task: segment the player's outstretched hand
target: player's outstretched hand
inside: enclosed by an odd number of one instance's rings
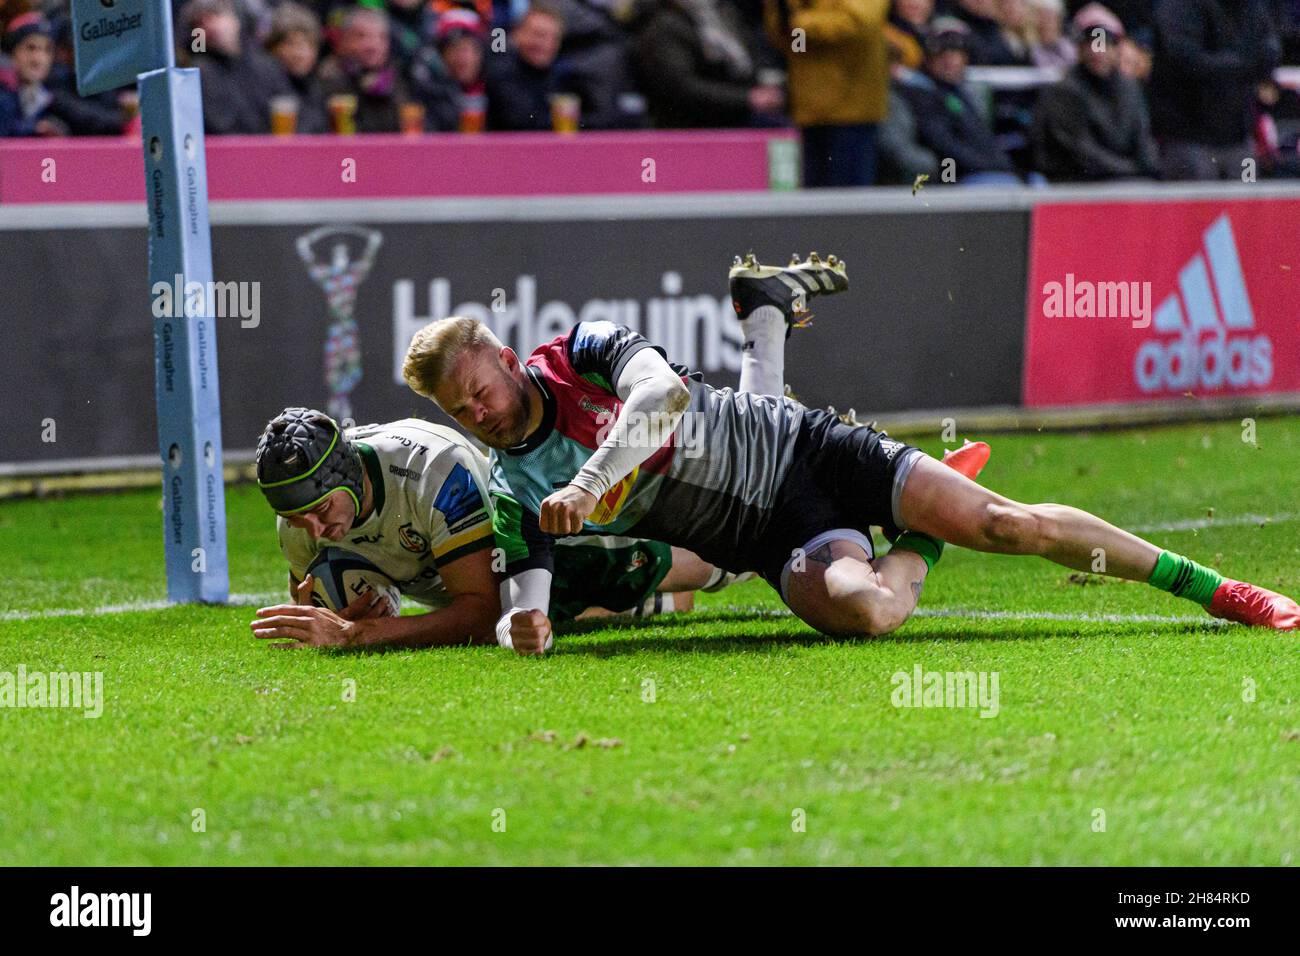
[[[544,653],[552,633],[551,624],[545,613],[540,610],[535,609],[515,612],[511,617],[510,633],[512,646],[517,653],[523,655],[539,655]]]
[[[584,521],[593,513],[599,501],[588,492],[574,485],[569,485],[550,495],[542,502],[539,517],[541,531],[560,536],[581,534]]]
[[[351,645],[358,631],[356,624],[325,608],[296,604],[289,604],[261,608],[256,613],[256,619],[249,624],[254,636],[260,639],[284,641],[271,646],[278,648],[317,647],[346,647]]]

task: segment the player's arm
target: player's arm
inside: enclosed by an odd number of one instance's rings
[[[409,647],[442,646],[492,641],[499,610],[496,577],[492,568],[493,527],[485,489],[475,476],[477,453],[456,445],[441,452],[435,464],[430,462],[416,494],[416,509],[428,515],[427,525],[431,556],[450,599],[448,604],[430,613],[404,617],[369,617],[356,621],[359,625],[353,641],[354,646],[392,645]]]
[[[434,611],[420,615],[372,617],[353,621],[354,629],[350,646],[359,647],[393,646],[409,648],[464,645],[491,642],[499,610],[496,584],[490,549],[480,549],[438,567],[441,579],[451,598],[450,603]]]
[[[499,644],[520,654],[542,654],[552,646],[552,630],[548,616],[550,593],[554,567],[553,537],[541,531],[538,517],[509,495],[494,491],[494,537],[505,558],[505,578],[500,587],[501,615],[495,627],[495,634]]]
[[[623,403],[608,435],[567,487],[550,496],[541,504],[541,530],[554,535],[580,534],[585,519],[591,514],[601,496],[655,453],[668,439],[680,421],[690,402],[690,391],[662,354],[643,338],[625,329],[615,327],[608,337],[618,344],[603,350],[611,354],[600,368]],[[575,369],[582,370],[584,355],[575,356]],[[629,441],[629,428],[635,423],[637,440]],[[590,323],[606,326],[610,323]]]
[[[283,642],[273,646],[284,648],[311,647],[357,648],[454,646],[490,642],[498,606],[489,551],[482,551],[445,566],[442,578],[453,598],[447,606],[423,614],[400,617],[385,609],[386,602],[369,590],[339,612],[311,604],[311,592],[304,584],[295,602],[258,609],[250,628],[256,638]]]
[[[498,643],[523,655],[542,654],[553,646],[552,628],[548,615],[552,572],[541,568],[532,568],[507,578],[502,584],[500,593],[501,605],[505,610],[497,623],[495,631]]]

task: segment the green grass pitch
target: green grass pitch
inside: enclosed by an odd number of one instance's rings
[[[948,550],[927,584],[920,614],[888,639],[826,639],[787,615],[768,586],[757,582],[704,598],[697,613],[563,635],[548,659],[523,659],[492,647],[357,655],[269,649],[249,635],[250,607],[148,607],[163,597],[159,495],[155,492],[0,503],[0,671],[102,671],[106,706],[97,720],[66,709],[0,709],[0,859],[6,864],[872,864],[1284,865],[1300,860],[1300,636],[1217,625],[1194,606],[1141,585],[1099,581],[1035,560]],[[985,484],[1021,500],[1074,503],[1134,529],[1160,544],[1271,588],[1300,593],[1300,418],[1260,419],[1253,445],[1236,422],[1095,434],[995,436]],[[284,582],[270,516],[253,487],[228,492],[232,590],[265,596]],[[894,707],[892,674],[934,670],[997,673],[1000,710]]]

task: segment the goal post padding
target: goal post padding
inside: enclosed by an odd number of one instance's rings
[[[148,221],[148,286],[141,298],[142,314],[153,319],[157,429],[162,471],[164,540],[168,599],[178,602],[225,603],[229,596],[215,315],[211,296],[189,297],[183,293],[195,283],[204,291],[212,289],[211,240],[199,70],[175,68],[170,0],[72,0],[78,90],[85,96],[136,82],[139,94]],[[183,294],[164,304],[152,290],[163,287]]]

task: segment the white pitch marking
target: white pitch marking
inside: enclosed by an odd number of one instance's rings
[[[1223,626],[1230,622],[1203,615],[1090,614],[1035,611],[1003,611],[962,608],[927,608],[921,607],[912,612],[914,617],[1027,620],[1038,620],[1083,623],[1132,623],[1207,624],[1213,626]],[[794,617],[790,610],[730,605],[701,607],[701,611],[720,610],[761,617]]]
[[[107,615],[158,610],[182,606],[165,600],[127,602],[91,608],[66,608],[25,611],[10,611],[0,612],[0,621],[16,621],[68,617],[93,617]],[[259,606],[282,599],[287,601],[287,596],[276,592],[257,594],[232,594],[226,605],[209,605],[214,606]]]
[[[1227,622],[1206,616],[1147,615],[1139,614],[1095,614],[1028,611],[1003,611],[960,608],[918,608],[913,616],[924,617],[1025,620],[1039,620],[1086,623],[1189,623],[1221,626]],[[0,621],[14,621],[68,617],[90,617],[165,609],[179,606],[166,601],[145,601],[102,606],[91,609],[64,608],[35,611],[9,611],[0,613]],[[257,606],[282,599],[278,592],[257,594],[232,594],[227,606]],[[726,605],[715,609],[765,617],[793,617],[788,609]]]
[[[1288,513],[1270,515],[1256,514],[1247,514],[1219,517],[1209,517],[1126,527],[1128,531],[1135,533],[1172,532],[1198,530],[1214,527],[1244,526],[1249,525],[1284,523],[1300,520],[1300,513]]]
[[[1229,622],[1204,615],[1092,614],[1025,611],[988,611],[958,608],[918,608],[913,616],[990,619],[1036,620],[1088,623],[1178,623],[1207,624],[1221,627]]]
[[[984,611],[965,609],[936,609],[920,608],[914,614],[918,616],[963,617],[991,619],[1052,620],[1082,622],[1139,623],[1224,623],[1216,619],[1193,616],[1065,614],[1049,612]],[[1284,512],[1270,515],[1248,514],[1217,517],[1208,517],[1142,525],[1131,525],[1125,529],[1137,534],[1199,530],[1214,527],[1237,527],[1250,525],[1286,523],[1300,520],[1300,513]],[[26,611],[18,610],[0,612],[0,621],[18,621],[67,617],[88,617],[166,609],[175,605],[167,601],[155,600],[122,603],[91,608],[64,608]],[[285,595],[278,592],[231,594],[228,606],[256,606],[287,599]],[[718,609],[745,611],[772,616],[788,616],[788,610],[750,609],[733,606]]]

